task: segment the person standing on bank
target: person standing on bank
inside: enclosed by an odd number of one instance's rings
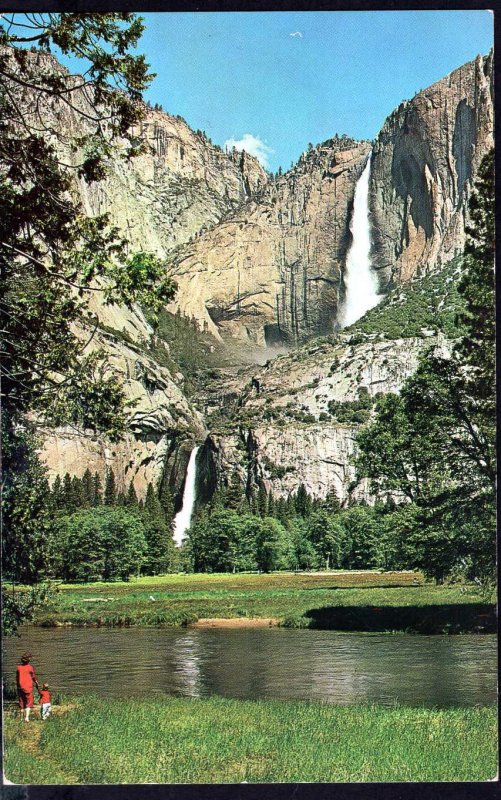
[[[21,658],[21,664],[16,667],[16,682],[18,694],[18,699],[22,717],[25,722],[29,722],[30,711],[34,706],[34,684],[39,689],[34,668],[30,662],[31,658],[31,653],[24,653]]]
[[[46,720],[50,716],[51,712],[51,695],[49,689],[49,685],[43,682],[41,690],[39,690],[39,700],[41,707],[41,719]]]

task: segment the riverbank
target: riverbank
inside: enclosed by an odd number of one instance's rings
[[[6,708],[4,768],[7,779],[15,783],[183,783],[421,781],[482,781],[494,778],[497,765],[497,720],[495,707],[436,709],[372,706],[337,706],[313,702],[281,701],[247,701],[166,697],[161,699],[104,701],[93,698],[78,699],[55,708],[54,716],[44,723],[37,719],[23,725],[16,711]]]
[[[65,626],[186,626],[208,619],[213,627],[215,620],[240,620],[239,624],[277,624],[289,627],[361,631],[403,631],[419,633],[447,633],[496,632],[495,604],[482,602],[474,586],[440,586],[424,582],[421,574],[413,572],[358,572],[243,574],[180,574],[140,578],[126,582],[61,585],[54,599],[38,612],[33,624],[44,627]],[[265,623],[253,622],[265,619]]]
[[[198,629],[216,628],[225,629],[254,628],[258,628],[277,627],[279,624],[279,620],[272,618],[251,618],[244,617],[240,618],[201,618],[189,625],[188,627]]]

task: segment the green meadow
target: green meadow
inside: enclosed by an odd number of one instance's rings
[[[81,584],[61,584],[52,600],[37,613],[35,624],[48,627],[57,625],[148,626],[164,625],[173,626],[187,625],[202,618],[269,618],[284,626],[345,630],[402,630],[425,633],[453,633],[494,630],[494,606],[482,600],[474,586],[425,583],[420,572],[361,572],[241,574],[179,574],[145,577],[124,582]]]
[[[6,711],[4,768],[7,778],[14,783],[178,783],[429,781],[483,781],[494,777],[497,765],[497,711],[490,707],[438,709],[372,706],[338,706],[313,702],[283,701],[247,701],[166,697],[159,700],[101,700],[88,697],[56,708],[53,717],[43,723],[36,718],[26,726],[13,711]]]

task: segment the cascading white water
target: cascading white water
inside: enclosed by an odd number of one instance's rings
[[[358,181],[355,189],[353,213],[350,225],[350,230],[352,234],[352,243],[347,255],[344,278],[345,290],[345,298],[339,321],[342,327],[347,327],[364,315],[367,311],[375,306],[383,297],[377,293],[377,277],[371,265],[370,254],[370,233],[368,199],[371,156],[370,154],[367,163]]]
[[[196,480],[196,458],[199,448],[197,445],[191,452],[188,464],[186,476],[181,509],[176,515],[174,521],[174,540],[177,546],[181,546],[185,533],[189,529],[195,500]]]

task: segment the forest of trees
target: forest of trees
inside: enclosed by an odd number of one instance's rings
[[[373,507],[358,503],[342,510],[334,492],[322,501],[311,498],[302,483],[295,493],[277,500],[261,486],[249,499],[240,482],[218,489],[194,520],[182,547],[176,549],[173,539],[174,504],[172,494],[164,481],[157,490],[149,483],[144,501],[138,500],[132,481],[126,492],[117,491],[114,473],[109,470],[103,487],[99,476],[87,470],[81,478],[67,474],[48,485],[44,466],[32,452],[31,479],[37,472],[39,493],[39,518],[44,522],[39,539],[28,541],[32,558],[27,557],[25,537],[19,537],[6,554],[4,568],[7,577],[19,583],[32,583],[43,578],[82,582],[101,580],[128,580],[130,576],[161,574],[174,571],[217,572],[370,568],[394,569],[409,566],[409,559],[397,552],[393,542],[392,529],[395,506],[391,503],[378,503]]]
[[[33,584],[44,579],[61,579],[67,581],[128,580],[131,575],[153,575],[179,569],[179,556],[172,537],[173,501],[168,487],[162,482],[158,491],[149,483],[144,501],[138,500],[132,480],[125,494],[117,490],[113,470],[109,470],[103,486],[99,475],[86,470],[82,478],[66,474],[63,479],[58,476],[49,488],[44,467],[33,451],[31,468],[22,475],[31,478],[30,491],[35,490],[38,497],[37,509],[40,533],[37,539],[20,535],[4,554],[4,576],[18,583]],[[18,490],[18,503],[15,510],[20,511],[21,491]],[[18,525],[22,534],[22,514],[18,518]]]
[[[194,571],[223,572],[249,570],[267,572],[283,569],[288,570],[393,567],[387,545],[387,520],[390,507],[382,503],[373,508],[360,503],[342,510],[334,491],[322,501],[311,498],[302,483],[295,493],[277,500],[262,487],[248,500],[239,485],[231,485],[218,490],[194,521],[189,531],[183,554],[185,567]]]

